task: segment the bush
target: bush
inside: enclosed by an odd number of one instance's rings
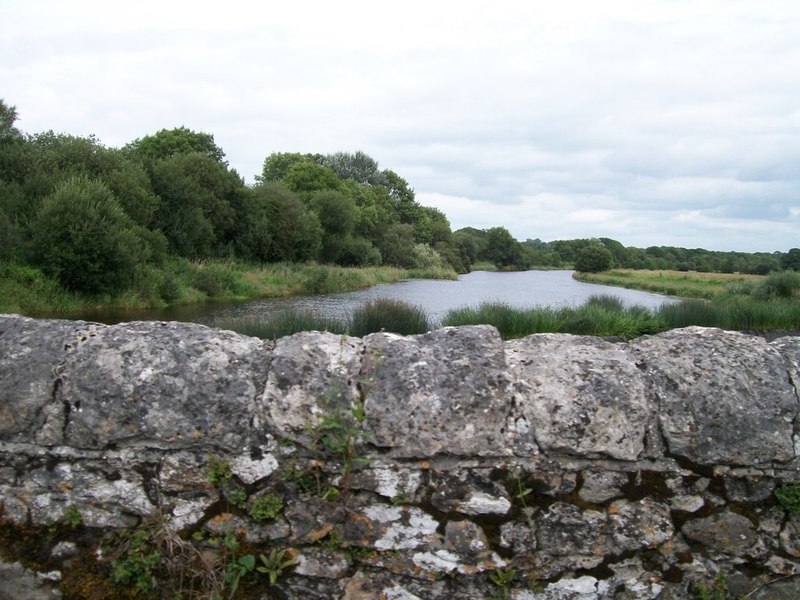
[[[610,251],[606,247],[599,243],[591,243],[579,251],[576,258],[575,269],[580,272],[594,273],[610,269],[613,263],[613,257]]]
[[[350,328],[350,334],[359,337],[382,330],[403,335],[408,335],[424,333],[430,330],[428,319],[421,309],[398,300],[388,299],[375,299],[355,311],[351,319]]]
[[[135,265],[147,255],[147,245],[136,233],[136,228],[105,184],[83,177],[75,177],[64,182],[50,195],[43,200],[32,225],[32,258],[34,263],[56,279],[67,289],[92,294],[118,293],[131,287]]]
[[[253,293],[252,286],[242,279],[241,274],[233,266],[217,263],[206,263],[196,265],[196,270],[191,282],[192,286],[206,294],[210,298],[233,296],[247,296]]]
[[[763,300],[778,298],[788,299],[793,297],[800,288],[800,272],[792,271],[784,271],[769,275],[760,285],[753,289],[752,294],[756,299]]]

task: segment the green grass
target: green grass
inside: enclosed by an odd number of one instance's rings
[[[447,313],[442,322],[442,326],[457,326],[483,324],[490,324],[497,328],[503,338],[508,339],[522,337],[534,333],[554,332],[561,330],[562,315],[560,311],[548,307],[526,310],[518,309],[503,303],[485,303],[476,308],[461,308],[453,310]]]
[[[47,276],[38,269],[28,266],[11,263],[0,262],[0,313],[15,313],[33,315],[53,310],[66,312],[76,310],[81,307],[81,301],[79,297],[65,290],[53,279]]]
[[[741,274],[707,273],[688,272],[669,270],[652,270],[613,269],[598,273],[574,273],[573,278],[586,282],[640,290],[667,295],[694,298],[710,299],[728,294],[733,286],[750,285],[757,284],[765,280],[765,276]]]
[[[647,334],[653,334],[670,329],[695,325],[735,330],[800,329],[800,301],[779,298],[763,301],[750,297],[733,298],[722,301],[685,300],[681,302],[665,305],[653,312],[642,307],[624,307],[616,298],[605,296],[594,296],[582,306],[557,309],[542,307],[519,309],[503,304],[484,304],[477,308],[463,308],[448,312],[443,321],[442,325],[463,325],[490,324],[497,328],[504,339],[519,338],[530,334],[547,332],[619,337],[623,339],[630,339]]]
[[[659,312],[669,328],[676,328],[697,325],[733,330],[780,329],[800,329],[800,303],[796,300],[778,299],[760,300],[749,297],[739,297],[721,301],[688,300],[675,304],[662,307]]]

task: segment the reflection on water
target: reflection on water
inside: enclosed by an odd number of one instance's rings
[[[129,311],[105,311],[78,315],[74,318],[110,323],[139,320],[171,320],[195,322],[211,325],[240,318],[267,318],[288,310],[310,310],[327,317],[347,319],[355,309],[376,298],[398,299],[423,309],[431,321],[437,323],[452,309],[477,306],[485,302],[500,302],[521,308],[541,306],[558,307],[582,305],[590,296],[600,294],[616,296],[629,306],[637,305],[655,309],[676,299],[662,295],[580,282],[572,278],[572,271],[492,272],[479,271],[463,275],[457,281],[439,280],[414,280],[382,285],[363,290],[319,296],[271,299],[231,303],[212,303],[164,309]]]

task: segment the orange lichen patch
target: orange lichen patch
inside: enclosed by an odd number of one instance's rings
[[[230,522],[233,517],[232,513],[222,513],[212,518],[209,522],[212,526],[216,527],[220,527],[225,525],[226,523]]]
[[[309,543],[314,543],[322,539],[328,535],[333,528],[333,525],[329,523],[325,523],[322,527],[309,533],[304,539]]]

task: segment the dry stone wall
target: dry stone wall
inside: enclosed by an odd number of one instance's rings
[[[0,316],[0,598],[121,598],[141,583],[155,597],[231,595],[244,598],[428,599],[432,598],[597,599],[699,598],[701,586],[755,598],[800,598],[800,516],[790,511],[793,490],[800,494],[798,409],[800,338],[763,339],[714,329],[688,328],[620,344],[592,337],[546,334],[504,342],[491,326],[448,328],[409,338],[380,332],[361,339],[311,331],[269,342],[192,324],[147,322],[112,325]],[[134,539],[142,540],[140,558],[156,548],[161,564],[138,564]],[[169,565],[183,567],[180,590]],[[140,577],[125,579],[124,566]],[[247,564],[255,556],[263,572]]]

